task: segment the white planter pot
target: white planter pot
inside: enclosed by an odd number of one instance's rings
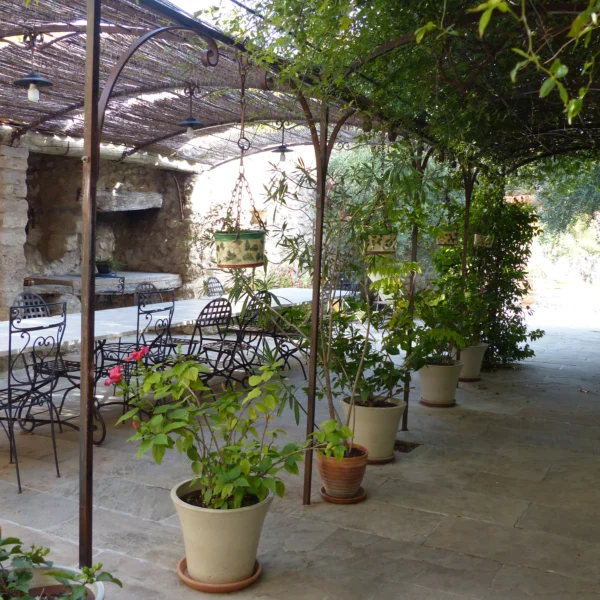
[[[487,343],[481,342],[475,345],[465,348],[460,351],[460,361],[463,365],[460,375],[460,381],[478,381],[480,378],[480,373],[483,360],[486,351],[488,347]]]
[[[171,491],[171,498],[177,511],[183,533],[188,573],[194,581],[211,584],[226,584],[239,582],[248,579],[254,573],[258,546],[264,521],[273,498],[272,492],[260,503],[245,508],[224,510],[200,508],[184,502],[181,498],[200,486],[189,486],[190,481],[179,483]]]
[[[455,405],[455,394],[459,377],[463,364],[456,362],[451,365],[426,365],[418,371],[421,385],[421,403],[427,406],[442,407],[449,407]]]
[[[33,569],[33,577],[30,583],[29,582],[30,589],[43,588],[52,588],[53,586],[60,585],[56,579],[44,574],[51,570],[62,570],[74,572],[79,574],[82,572],[78,568],[54,564],[52,567],[38,567]],[[104,587],[102,582],[97,582],[86,586],[94,595],[95,600],[104,600]]]
[[[353,442],[368,448],[368,463],[373,464],[389,462],[394,459],[394,445],[401,418],[406,408],[406,404],[403,400],[392,398],[387,401],[396,405],[389,407],[368,407],[356,405],[352,407],[352,414],[349,425],[354,431]],[[340,402],[347,422],[351,407],[345,399]]]

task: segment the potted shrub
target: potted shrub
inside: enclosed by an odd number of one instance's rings
[[[122,588],[121,582],[108,573],[100,571],[102,567],[100,563],[89,568],[75,569],[55,565],[46,558],[50,549],[34,545],[26,551],[22,548],[23,544],[20,539],[11,537],[3,538],[0,532],[0,598],[6,600],[14,598],[44,600],[64,599],[75,600],[103,600],[105,596],[103,582],[111,582]]]
[[[362,446],[350,441],[353,435],[352,430],[348,427],[339,423],[335,418],[322,423],[317,431],[312,434],[317,454],[317,463],[323,486],[320,491],[322,498],[329,502],[340,504],[354,504],[366,500],[366,492],[361,486],[367,466],[368,450]]]
[[[360,299],[348,299],[348,314],[335,316],[336,324],[335,335],[332,336],[330,370],[336,376],[333,388],[341,401],[345,422],[354,433],[354,442],[367,448],[369,464],[385,463],[394,460],[394,445],[400,421],[406,408],[406,403],[395,395],[406,371],[392,361],[392,354],[398,354],[397,336],[384,335],[380,348],[376,347],[370,333],[371,326],[383,330],[383,314],[369,309],[368,303]],[[363,315],[364,327],[356,326],[355,319],[358,314]]]
[[[282,468],[295,475],[306,444],[288,443],[280,447],[275,440],[286,432],[270,429],[269,424],[287,403],[295,404],[291,392],[277,374],[278,364],[260,367],[260,374],[249,377],[250,390],[227,388],[215,395],[201,380],[206,367],[191,359],[176,357],[171,366],[147,367],[138,361],[139,386],[120,383],[135,406],[119,420],[133,419],[135,433],[130,439],[139,443],[138,457],[150,450],[155,461],[160,463],[166,451],[176,450],[190,460],[190,478],[172,488],[171,495],[179,517],[185,545],[185,556],[178,565],[178,573],[184,582],[195,589],[211,592],[226,592],[244,588],[257,579],[261,571],[256,555],[263,522],[275,494],[282,497],[286,489],[278,474]]]
[[[423,290],[415,296],[416,313],[423,323],[415,328],[415,346],[406,360],[406,367],[419,372],[421,387],[421,403],[428,406],[439,407],[449,407],[455,405],[455,394],[462,365],[455,357],[456,350],[466,345],[463,337],[455,328],[458,303],[451,294],[447,295],[440,291]]]

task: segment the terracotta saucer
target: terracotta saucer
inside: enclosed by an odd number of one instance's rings
[[[324,487],[321,487],[320,492],[321,497],[328,502],[336,504],[355,504],[361,502],[365,500],[367,496],[366,490],[361,486],[358,491],[354,496],[346,498],[342,498],[330,496],[326,494]]]
[[[383,458],[378,458],[373,459],[368,457],[367,464],[373,465],[384,464],[391,462],[395,460],[395,456],[393,453],[391,456]]]
[[[202,583],[191,578],[187,571],[187,564],[186,557],[183,557],[177,565],[177,574],[184,583],[193,589],[203,592],[216,593],[226,593],[238,591],[247,587],[257,580],[260,576],[262,572],[262,567],[259,561],[256,560],[254,572],[250,577],[238,582],[219,584]]]
[[[437,408],[450,408],[456,406],[456,402],[455,399],[452,403],[446,404],[441,404],[429,402],[425,400],[421,399],[419,400],[420,404],[421,404],[428,407]]]

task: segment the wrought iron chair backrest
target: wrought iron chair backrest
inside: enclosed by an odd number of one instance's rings
[[[11,390],[26,391],[34,393],[43,389],[46,394],[56,385],[58,364],[61,359],[61,347],[66,325],[66,302],[61,302],[43,304],[49,315],[53,312],[58,313],[50,317],[42,324],[32,321],[30,317],[22,317],[23,308],[19,305],[10,307],[9,324],[9,361],[8,378],[9,402],[11,395]]]
[[[50,310],[47,303],[37,294],[29,292],[23,292],[16,296],[13,301],[12,307],[18,309],[18,312],[20,319],[27,319],[45,317],[50,317]]]
[[[121,306],[123,305],[123,301],[125,288],[125,277],[105,277],[103,278],[97,277],[95,283],[96,307],[98,308],[111,305],[114,298],[121,297]],[[108,283],[113,285],[105,285]]]
[[[197,339],[200,347],[207,338],[211,339],[224,340],[227,335],[232,316],[232,308],[230,302],[224,298],[216,298],[208,303],[201,311],[196,321],[192,339]]]
[[[157,303],[153,299],[154,294],[140,294],[138,300],[137,323],[137,334],[136,343],[137,347],[148,346],[150,351],[146,358],[150,362],[157,363],[163,361],[168,354],[168,341],[171,336],[171,326],[174,310],[174,290],[170,290],[170,300]]]
[[[134,294],[134,302],[136,306],[153,304],[158,304],[163,302],[163,295],[153,283],[141,283],[136,286]]]
[[[263,325],[264,317],[270,312],[266,307],[271,305],[272,295],[269,291],[257,291],[256,294],[248,299],[243,306],[239,319],[240,327],[243,328],[252,325]]]
[[[219,297],[224,295],[225,291],[223,286],[221,282],[215,276],[210,276],[207,280],[207,289],[209,297]]]

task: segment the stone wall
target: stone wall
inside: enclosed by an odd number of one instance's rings
[[[12,303],[13,297],[22,291],[23,278],[26,273],[26,261],[23,247],[26,239],[27,210],[26,193],[27,195],[26,176],[29,152],[27,148],[14,148],[0,144],[0,301],[0,320],[6,320],[8,316],[8,308]]]

